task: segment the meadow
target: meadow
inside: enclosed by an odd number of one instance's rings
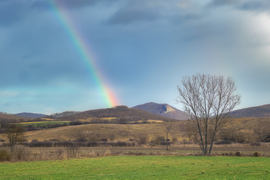
[[[43,161],[21,162],[12,163],[8,162],[0,163],[0,169],[1,179],[270,179],[270,163],[269,158],[255,157],[244,157],[202,156],[109,156],[107,157],[100,157],[88,158],[72,159]]]

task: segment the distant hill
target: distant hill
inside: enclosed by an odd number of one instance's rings
[[[143,105],[138,105],[132,108],[140,109],[154,114],[159,115],[166,117],[175,119],[180,120],[187,120],[188,118],[187,114],[186,113],[175,108],[167,104],[159,104],[151,102],[150,103],[142,104]]]
[[[48,115],[42,114],[32,113],[22,112],[24,113],[20,113],[14,114],[14,116],[28,118],[41,118],[46,116]]]
[[[158,120],[173,121],[176,119],[172,119],[167,117],[161,116],[154,114],[138,109],[133,108],[129,108],[126,106],[118,106],[116,107],[104,109],[91,110],[80,112],[78,112],[75,114],[70,115],[66,116],[58,117],[57,119],[65,120],[69,120],[73,121],[74,120],[92,118],[90,117],[97,118],[102,118],[111,117],[122,118],[128,120],[133,120],[131,121],[137,120],[141,120],[145,119],[152,120]],[[47,117],[51,118],[55,118],[56,117],[50,116]]]
[[[15,115],[2,112],[0,112],[0,119],[7,119],[18,120],[22,117],[15,116]]]
[[[270,104],[266,104],[268,105],[257,106],[255,107],[243,108],[245,109],[236,110],[231,112],[231,117],[239,118],[242,117],[270,117]]]

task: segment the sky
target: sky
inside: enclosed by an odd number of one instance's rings
[[[80,111],[111,107],[117,105],[124,105],[131,107],[149,102],[166,103],[181,110],[183,105],[176,103],[178,92],[177,88],[184,76],[190,76],[198,73],[224,76],[233,78],[237,87],[237,93],[241,95],[241,103],[236,109],[262,105],[270,103],[270,1],[266,0],[75,0],[0,0],[0,111],[10,113],[28,112],[49,114],[66,111]]]

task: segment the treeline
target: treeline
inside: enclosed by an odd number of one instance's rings
[[[24,142],[18,143],[18,145],[22,145],[28,147],[135,147],[137,143],[133,142],[124,142],[120,141],[116,142],[108,142],[104,141],[102,142],[90,141],[86,142],[70,141],[56,142],[48,141],[45,141],[41,142]],[[1,146],[8,146],[8,144],[4,144]]]
[[[52,123],[54,124],[48,123],[47,124],[36,123],[35,125],[31,124],[27,125],[24,126],[26,132],[27,131],[32,131],[44,129],[55,128],[59,127],[76,125],[93,124],[145,124],[149,123],[147,119],[131,121],[125,118],[121,118],[117,119],[107,120],[96,118],[95,118],[90,121],[78,121],[80,120],[71,121],[68,123]],[[12,119],[0,119],[0,134],[5,132],[5,127],[6,127],[10,124],[15,123],[19,123],[20,121]],[[38,118],[33,122],[41,121],[40,122],[44,121],[44,123],[48,122]],[[32,122],[34,121],[22,121],[23,122]],[[56,122],[58,121],[53,121]]]

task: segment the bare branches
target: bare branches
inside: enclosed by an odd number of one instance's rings
[[[189,114],[191,120],[196,126],[198,133],[200,137],[200,141],[203,154],[211,153],[211,150],[216,133],[221,127],[225,121],[229,114],[240,102],[240,95],[235,94],[236,88],[235,84],[232,78],[228,78],[226,79],[222,76],[214,76],[202,74],[198,74],[191,77],[187,76],[182,79],[182,87],[178,86],[179,95],[177,101],[179,103],[183,103],[185,110],[185,112]],[[211,145],[208,153],[207,144],[210,136]]]

